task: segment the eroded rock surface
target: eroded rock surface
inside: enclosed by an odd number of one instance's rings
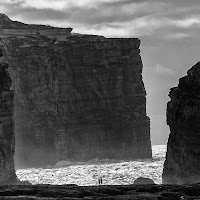
[[[0,63],[0,185],[5,184],[15,184],[16,181],[16,177],[15,173],[13,155],[14,157],[14,146],[15,138],[13,129],[14,129],[13,123],[14,105],[14,92],[10,89],[11,83],[11,79],[8,73],[7,68],[8,70],[8,65],[5,63]],[[0,52],[0,57],[3,57],[2,52]]]
[[[27,165],[44,165],[54,163],[60,160],[88,160],[96,158],[121,159],[151,158],[151,147],[149,126],[149,119],[146,114],[146,94],[142,78],[142,63],[140,55],[140,42],[137,38],[127,39],[110,39],[99,36],[94,36],[75,34],[67,34],[65,39],[57,37],[53,40],[47,33],[41,32],[36,36],[20,35],[15,35],[11,37],[7,36],[2,39],[0,43],[1,47],[5,53],[7,62],[9,63],[13,81],[13,87],[15,90],[15,128],[17,136],[16,148],[18,161]]]
[[[178,87],[172,88],[169,94],[169,96],[171,99],[167,106],[167,123],[170,128],[170,134],[167,149],[166,160],[164,164],[163,177],[163,183],[180,184],[200,182],[200,62],[195,65],[187,72],[187,76],[183,77],[179,81]]]
[[[47,200],[56,200],[60,199],[65,200],[182,200],[180,199],[189,200],[199,200],[200,192],[200,184],[190,185],[185,186],[175,185],[131,185],[95,186],[88,186],[82,187],[74,185],[65,185],[59,186],[54,185],[49,185],[19,186],[6,186],[0,187],[0,200]]]

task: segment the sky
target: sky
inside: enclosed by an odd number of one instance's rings
[[[177,86],[179,78],[186,75],[188,69],[200,60],[200,39],[199,35],[200,29],[200,0],[0,0],[0,12],[6,14],[13,20],[21,21],[25,23],[44,24],[63,27],[72,27],[74,33],[95,34],[102,35],[106,37],[138,37],[141,41],[141,54],[143,62],[143,78],[147,93],[147,113],[151,121],[151,134],[152,144],[166,144],[170,130],[166,124],[166,106],[169,99],[168,95],[170,88]]]

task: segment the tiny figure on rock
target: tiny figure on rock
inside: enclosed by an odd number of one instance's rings
[[[102,183],[102,178],[101,176],[98,180],[100,186]]]

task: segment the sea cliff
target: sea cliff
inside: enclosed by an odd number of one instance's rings
[[[164,164],[163,177],[163,183],[172,184],[183,184],[200,182],[200,140],[199,138],[200,134],[199,130],[200,130],[200,90],[200,62],[199,62],[189,70],[188,69],[187,75],[181,78],[177,87],[171,89],[169,96],[171,99],[167,106],[167,123],[170,128],[170,134],[168,142],[167,149],[166,159]]]
[[[60,160],[79,160],[84,161],[96,158],[123,159],[151,158],[150,121],[146,114],[146,94],[142,78],[142,63],[140,55],[140,41],[136,38],[107,38],[100,36],[75,34],[71,33],[72,28],[64,29],[49,27],[41,25],[28,25],[18,22],[14,22],[4,15],[2,15],[2,20],[9,25],[6,29],[6,33],[12,33],[16,30],[16,34],[2,34],[0,45],[4,55],[4,59],[9,66],[9,70],[13,81],[12,87],[15,92],[14,110],[15,118],[16,146],[16,162],[28,166],[34,166],[50,164],[54,163]],[[52,36],[52,32],[56,32],[56,37]],[[30,34],[36,30],[38,34]],[[63,35],[65,30],[67,35]]]

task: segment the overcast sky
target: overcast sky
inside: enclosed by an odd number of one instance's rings
[[[169,132],[168,126],[166,126],[166,104],[169,99],[168,94],[170,88],[176,86],[180,77],[184,76],[190,67],[200,60],[200,39],[199,35],[200,27],[200,0],[0,0],[0,12],[7,14],[13,20],[21,21],[25,23],[46,24],[64,27],[72,27],[74,32],[103,35],[107,37],[137,37],[141,39],[141,53],[144,66],[143,71],[143,76],[147,92],[147,112],[151,120],[151,135],[153,144],[166,144]]]

